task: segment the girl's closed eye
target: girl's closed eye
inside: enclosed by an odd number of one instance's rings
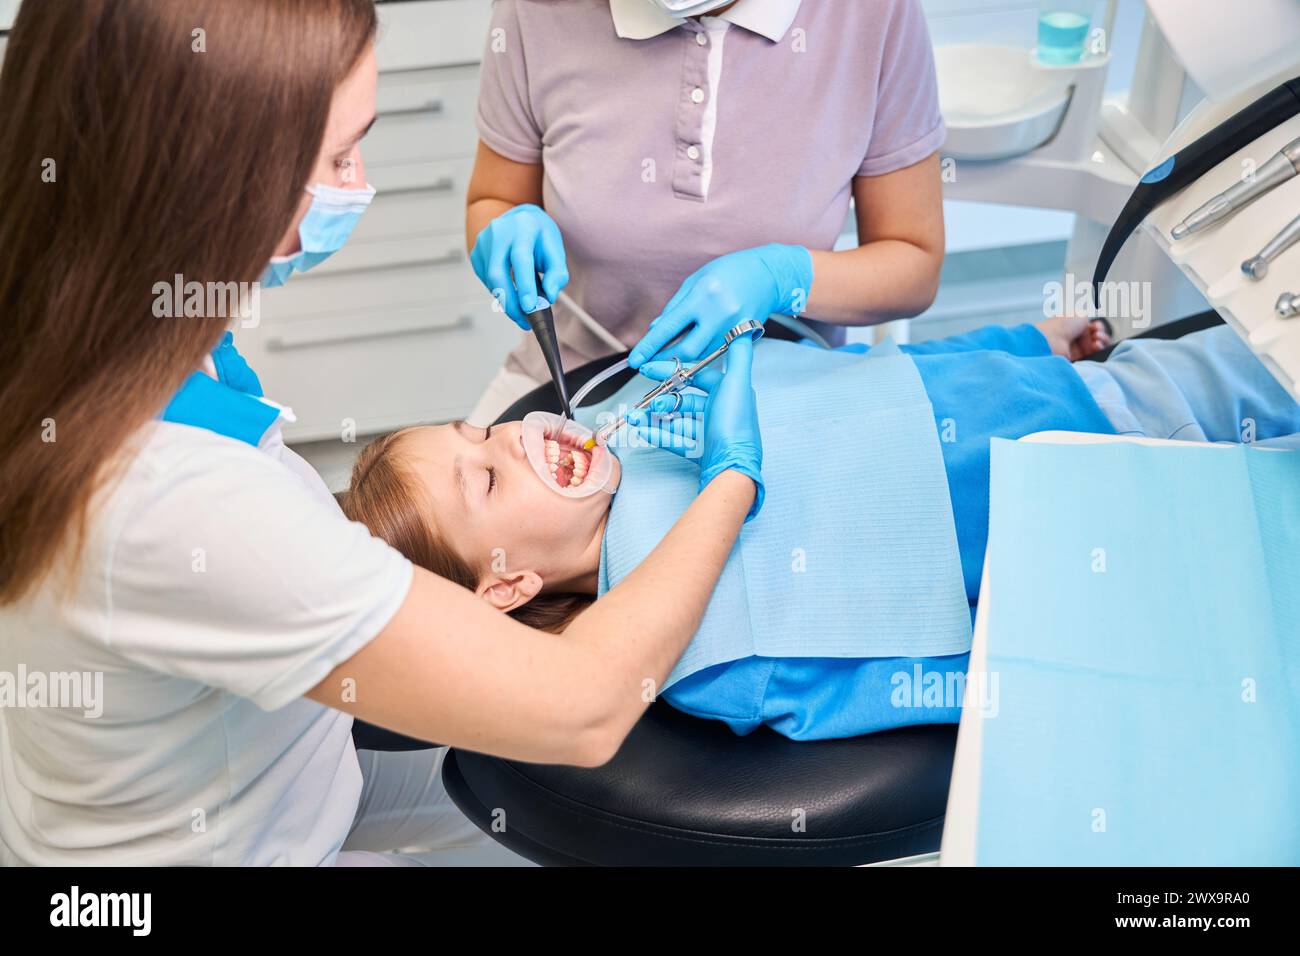
[[[487,470],[489,478],[488,491],[488,495],[492,494],[496,487],[497,483],[496,469],[493,467],[488,467]]]

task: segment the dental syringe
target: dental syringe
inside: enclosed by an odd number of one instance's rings
[[[701,371],[726,353],[733,341],[741,335],[750,335],[756,340],[764,331],[763,323],[755,320],[746,320],[733,327],[725,334],[723,342],[718,348],[690,367],[684,367],[679,359],[674,359],[676,366],[674,372],[632,406],[632,410],[645,410],[658,397],[671,393],[675,400],[672,412],[676,411],[682,405],[681,392],[691,385],[692,379]],[[589,451],[598,444],[607,445],[612,437],[627,423],[628,417],[626,413],[597,430],[582,446]]]

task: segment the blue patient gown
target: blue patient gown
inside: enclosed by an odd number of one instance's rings
[[[903,347],[916,364],[933,408],[950,493],[967,599],[973,620],[987,540],[990,438],[1017,438],[1043,430],[1070,430],[1110,434],[1114,430],[1068,361],[1052,356],[1047,342],[1034,326],[1024,325],[1012,328],[987,327],[968,334]],[[957,722],[968,653],[950,655],[853,659],[750,657],[702,670],[669,687],[662,696],[675,707],[693,715],[723,720],[737,733],[746,734],[763,724],[794,740],[810,740],[846,737],[914,724]],[[838,501],[825,503],[828,508],[853,508],[853,497],[847,493]],[[846,351],[866,351],[865,345],[845,346]],[[855,493],[869,496],[869,487]]]
[[[941,648],[962,653],[935,653],[936,646],[917,635],[912,641],[894,642],[892,653],[828,656],[811,653],[752,654],[672,677],[661,695],[676,708],[697,716],[724,721],[735,733],[746,734],[764,724],[794,740],[847,737],[911,724],[955,722],[958,718],[969,643]],[[955,524],[955,548],[959,556],[967,625],[973,616],[987,535],[990,437],[1017,437],[1047,429],[1111,433],[1113,429],[1068,361],[1051,356],[1046,340],[1030,325],[1012,329],[996,328],[905,348],[914,363],[932,406]],[[862,482],[848,481],[820,504],[833,516],[871,499],[874,490],[864,473]],[[800,395],[814,405],[823,386],[818,375],[801,368]],[[625,467],[625,482],[618,495],[636,496],[641,493]],[[889,505],[905,521],[911,502],[903,495]],[[928,571],[899,566],[894,572],[901,577],[924,578]],[[766,391],[756,363],[755,385],[762,415]],[[863,373],[860,388],[869,391],[876,379]],[[712,605],[729,600],[721,584]],[[833,448],[838,436],[828,429],[825,446]],[[605,579],[603,559],[601,593],[614,583]],[[811,349],[800,361],[820,361]],[[805,426],[815,431],[819,423],[813,415]],[[864,345],[837,351],[866,353]],[[718,627],[706,618],[700,632]],[[761,343],[757,355],[778,343]],[[835,357],[821,353],[829,364]]]
[[[973,618],[988,540],[991,438],[1017,439],[1040,431],[1077,431],[1104,434],[1125,433],[1215,441],[1242,441],[1241,428],[1249,422],[1255,439],[1294,448],[1300,432],[1300,406],[1272,378],[1230,328],[1218,327],[1177,340],[1122,343],[1108,363],[1070,362],[1052,355],[1047,342],[1034,326],[984,328],[968,334],[902,347],[914,362],[932,407],[946,475],[966,597]],[[960,709],[953,701],[955,679],[966,670],[968,654],[932,655],[849,658],[751,656],[698,671],[669,687],[663,695],[671,704],[691,714],[723,720],[737,733],[747,733],[764,723],[792,739],[807,740],[852,736],[911,724],[957,721]],[[871,488],[846,490],[826,508],[851,509]],[[819,384],[808,379],[803,387],[814,393]],[[866,352],[865,345],[838,350]]]

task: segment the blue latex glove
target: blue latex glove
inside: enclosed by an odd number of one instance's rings
[[[727,352],[725,373],[711,367],[703,370],[692,380],[692,385],[704,391],[707,395],[688,392],[681,394],[682,403],[676,415],[665,417],[674,404],[671,396],[658,396],[647,409],[629,411],[628,423],[649,443],[699,462],[701,490],[722,471],[734,469],[751,478],[756,484],[755,500],[746,521],[758,514],[764,499],[764,486],[761,473],[762,444],[752,380],[753,342],[749,335],[735,339]],[[670,376],[676,367],[671,361],[645,363],[640,372],[659,382]]]
[[[763,323],[774,313],[795,316],[802,312],[813,287],[812,254],[802,246],[771,244],[736,252],[715,259],[689,276],[629,355],[629,364],[638,369],[652,358],[679,357],[684,363],[696,361],[720,345],[726,332],[744,320],[753,319]],[[694,327],[670,353],[660,354],[680,333]]]
[[[525,315],[536,310],[538,290],[536,276],[542,274],[542,293],[552,304],[569,280],[563,241],[558,226],[546,212],[534,204],[522,204],[493,219],[477,237],[470,259],[475,274],[501,304],[505,312],[523,331],[529,329]]]

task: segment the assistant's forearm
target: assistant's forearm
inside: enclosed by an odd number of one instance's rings
[[[472,251],[480,233],[491,222],[499,216],[515,207],[516,203],[501,199],[489,197],[485,197],[471,202],[467,205],[466,218],[466,248]]]
[[[515,162],[497,153],[480,141],[467,191],[466,226],[467,248],[472,250],[479,235],[491,221],[514,207],[528,203],[542,204],[543,169],[541,165]]]
[[[841,325],[858,326],[911,317],[925,310],[933,301],[938,288],[942,253],[899,239],[880,239],[852,249],[838,252],[813,251],[813,287],[805,312],[808,317]]]
[[[620,684],[611,700],[618,713],[611,716],[621,735],[629,730],[658,690],[696,631],[716,583],[755,497],[755,483],[737,471],[727,470],[708,484],[650,555],[633,572],[579,616],[565,632],[566,638],[584,642],[605,661],[599,669],[607,680],[617,674]]]

